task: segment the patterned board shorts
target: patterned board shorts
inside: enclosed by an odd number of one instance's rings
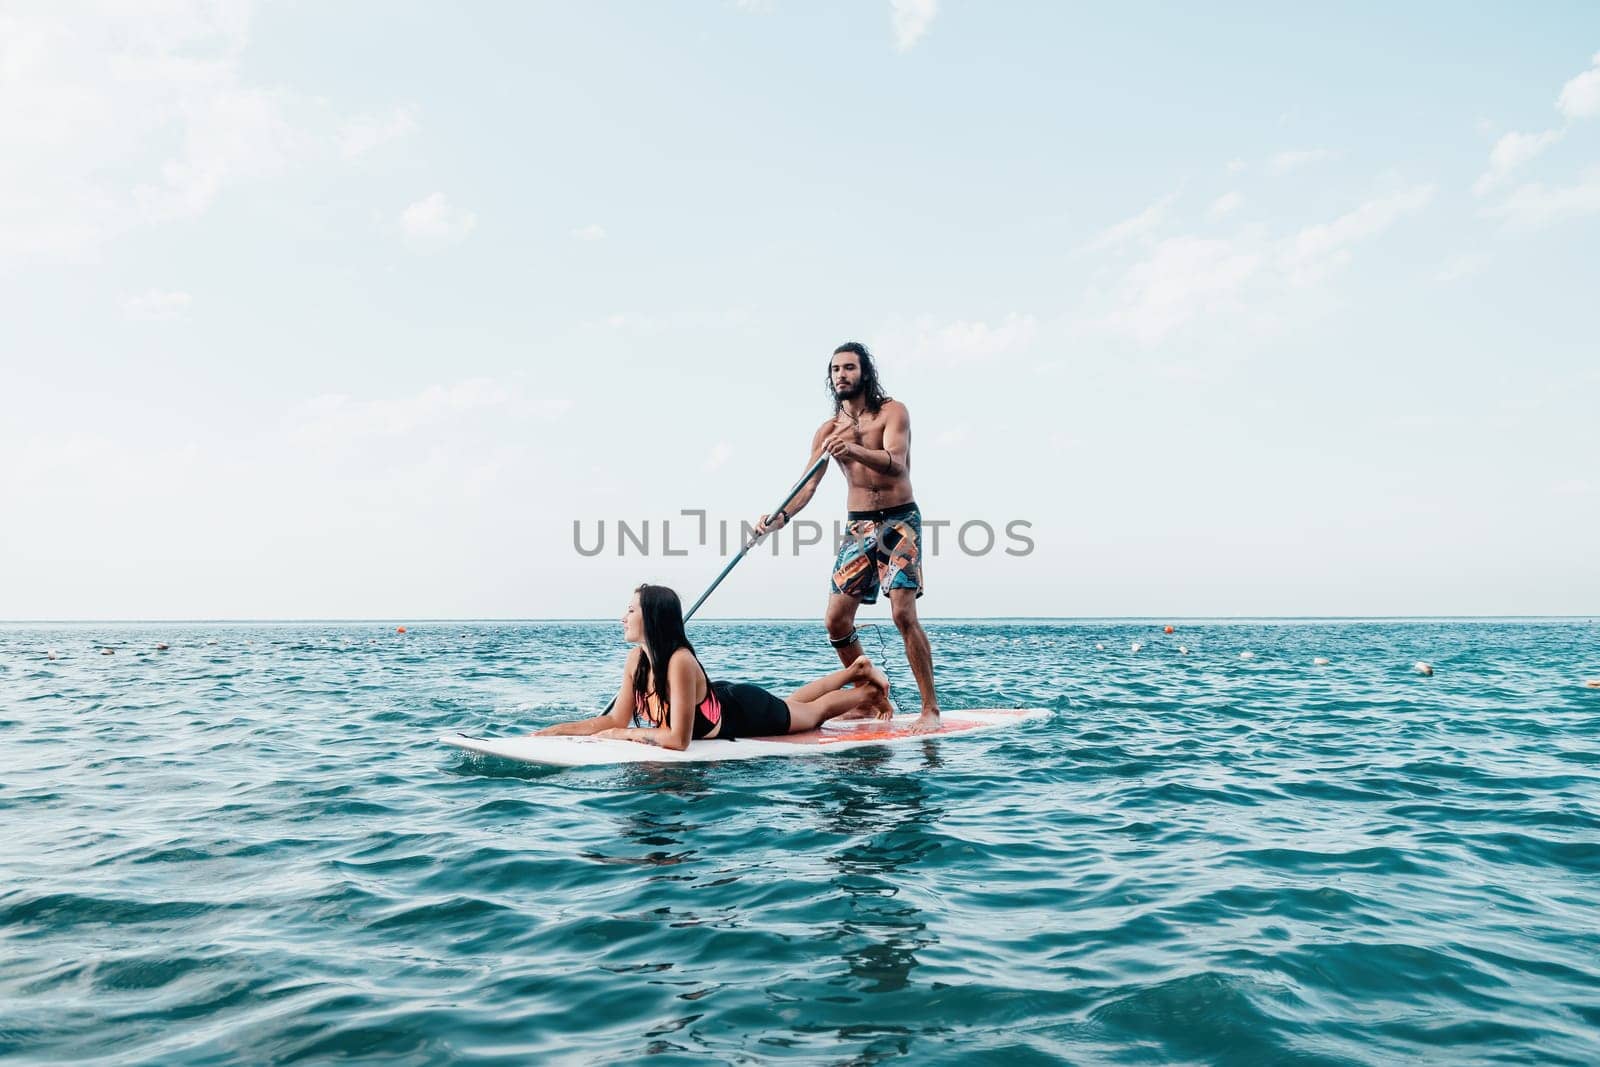
[[[864,604],[876,604],[880,589],[914,588],[919,599],[924,592],[921,544],[921,514],[915,503],[868,513],[853,513],[846,527],[845,541],[834,564],[830,587],[832,593],[849,595]]]

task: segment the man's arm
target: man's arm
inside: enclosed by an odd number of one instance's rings
[[[842,439],[838,434],[828,440],[828,450],[834,457],[858,462],[877,472],[892,476],[902,476],[907,472],[910,434],[908,409],[902,403],[893,400],[883,408],[886,415],[882,449],[868,449]]]
[[[780,515],[762,515],[754,527],[757,534],[761,535],[781,528],[807,505],[815,494],[828,468],[824,464],[800,489]],[[832,422],[819,429],[814,435],[808,469],[824,452],[823,446]]]

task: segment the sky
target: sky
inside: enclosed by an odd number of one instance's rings
[[[5,3],[0,4],[0,619],[615,618],[638,581],[668,582],[692,600],[724,566],[715,531],[772,509],[805,467],[811,432],[832,412],[823,373],[836,344],[862,340],[911,416],[913,488],[926,520],[951,524],[927,565],[924,616],[1309,616],[1600,613],[1600,7],[1584,1],[1513,5],[985,4],[955,0],[554,3]],[[822,544],[760,546],[703,609],[706,616],[820,618],[845,486],[835,470],[802,517],[819,520]],[[617,536],[617,522],[653,528],[649,554]]]

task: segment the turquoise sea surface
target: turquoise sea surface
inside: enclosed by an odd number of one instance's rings
[[[467,755],[434,743],[441,732],[511,733],[596,711],[615,690],[624,650],[616,623],[418,623],[397,635],[394,623],[4,625],[0,635],[0,1059],[18,1063],[819,1063],[1600,1063],[1600,688],[1600,627],[1593,620],[1184,622],[1168,637],[1154,621],[929,621],[945,707],[1043,706],[1052,717],[1008,731],[880,749],[739,763],[549,770]],[[834,664],[818,622],[694,622],[690,631],[712,676],[788,690]],[[916,704],[896,633],[885,627],[886,662],[902,703]]]

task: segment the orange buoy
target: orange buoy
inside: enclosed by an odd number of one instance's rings
[[[1165,626],[1164,633],[1169,635],[1174,633],[1174,627],[1170,624]]]
[[[396,628],[396,634],[403,634],[407,632],[406,627],[404,626],[400,626]]]

